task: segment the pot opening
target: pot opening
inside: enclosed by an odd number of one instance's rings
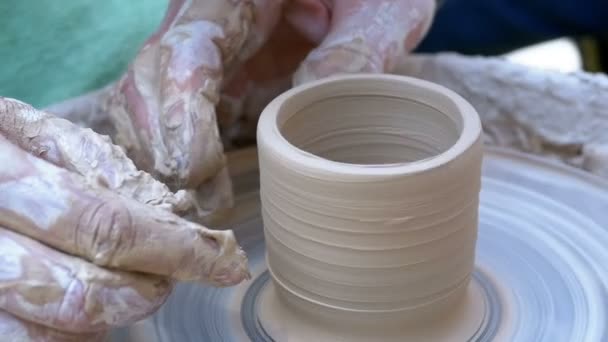
[[[307,152],[332,161],[351,164],[366,165],[409,163],[432,158],[446,151],[455,144],[462,132],[462,118],[456,113],[444,113],[423,103],[402,97],[375,95],[341,95],[321,98],[315,101],[288,116],[280,127],[281,134],[291,144]]]

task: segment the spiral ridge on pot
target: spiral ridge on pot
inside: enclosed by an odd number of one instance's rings
[[[425,82],[394,76],[362,76],[338,78],[300,87],[279,97],[263,113],[258,130],[262,211],[269,269],[279,292],[321,308],[362,313],[393,313],[397,315],[416,315],[444,310],[460,298],[466,289],[474,266],[482,156],[481,130],[478,117],[472,108],[455,94]]]

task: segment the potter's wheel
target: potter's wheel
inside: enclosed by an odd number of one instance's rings
[[[489,149],[485,156],[483,181],[480,205],[476,267],[473,282],[483,314],[477,327],[467,339],[479,341],[496,340],[523,341],[608,341],[608,330],[605,323],[608,319],[608,183],[573,169],[512,152]],[[134,341],[283,341],[263,317],[262,298],[272,287],[265,264],[262,225],[258,215],[256,159],[252,150],[234,154],[231,163],[239,205],[230,224],[249,256],[253,280],[231,289],[206,288],[181,283],[163,308],[152,318],[129,329],[127,340]]]

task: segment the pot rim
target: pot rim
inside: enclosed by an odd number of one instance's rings
[[[364,177],[386,177],[415,174],[440,167],[458,158],[473,146],[480,138],[482,130],[480,119],[475,109],[463,98],[455,92],[444,87],[427,81],[405,76],[385,74],[349,74],[329,77],[292,88],[277,97],[262,111],[257,128],[257,143],[271,155],[279,156],[291,164],[295,170],[300,168],[318,176],[329,175]],[[282,125],[308,103],[342,95],[351,96],[362,95],[389,96],[417,102],[435,109],[451,117],[447,112],[452,112],[459,117],[460,132],[458,140],[446,150],[431,157],[411,162],[405,162],[381,164],[359,164],[340,162],[327,159],[301,149],[287,140],[281,132]],[[332,86],[341,92],[327,96],[326,89]],[[363,84],[360,91],[352,92],[346,88]]]

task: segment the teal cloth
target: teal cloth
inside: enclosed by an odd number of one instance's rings
[[[38,107],[42,107],[98,88],[119,77],[147,37],[159,26],[169,0],[0,0],[0,96],[13,97]]]

